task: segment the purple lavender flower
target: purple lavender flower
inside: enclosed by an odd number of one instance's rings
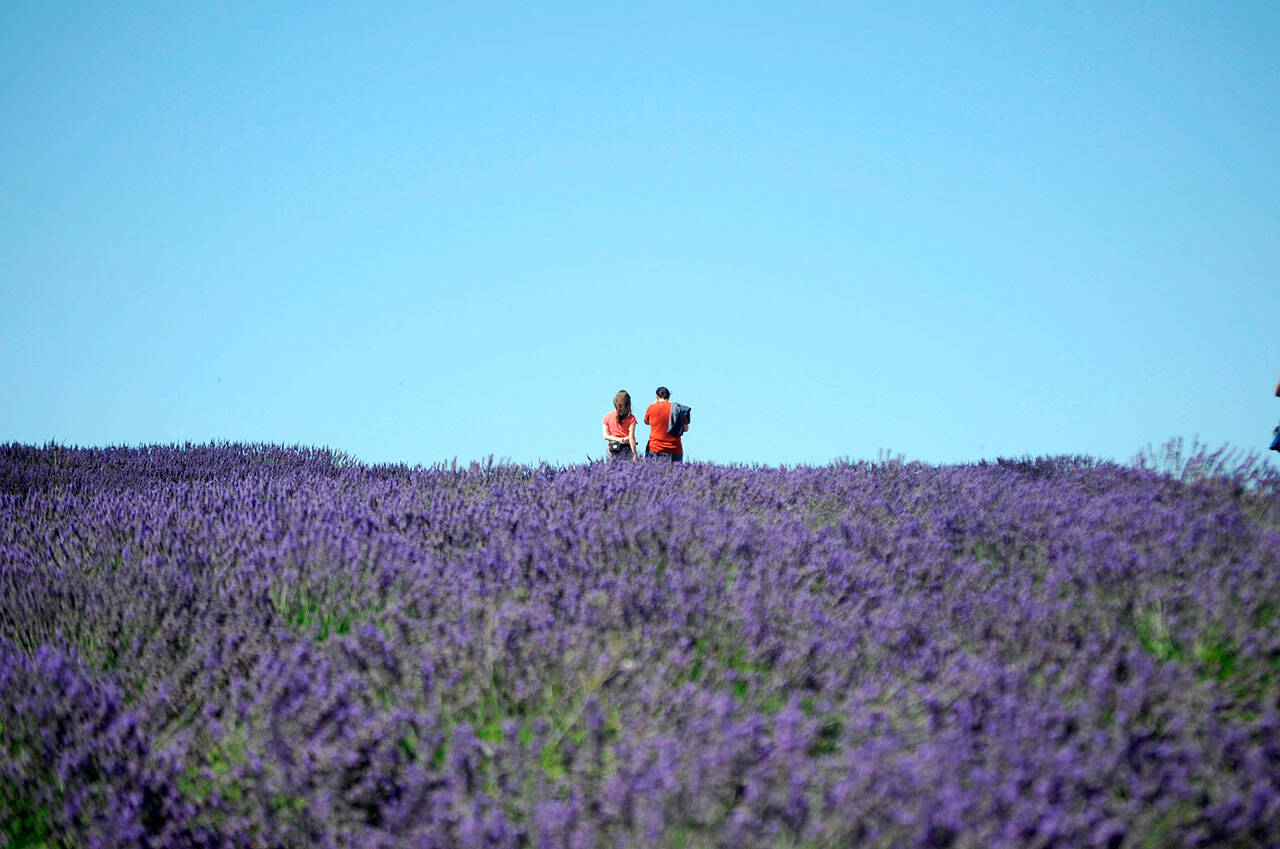
[[[1280,832],[1280,489],[1264,468],[1226,465],[1219,453],[1178,461],[1175,475],[1077,458],[1041,458],[942,468],[898,461],[780,469],[711,466],[369,467],[329,451],[254,445],[81,449],[0,447],[0,845],[169,846],[843,846],[1268,846]]]

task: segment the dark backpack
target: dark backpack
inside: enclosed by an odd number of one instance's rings
[[[691,408],[682,404],[672,403],[670,416],[668,426],[668,434],[673,437],[680,437],[687,429],[688,424],[691,422]]]

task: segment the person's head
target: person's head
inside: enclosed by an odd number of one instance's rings
[[[670,396],[669,390],[664,386],[659,386],[656,391],[656,396],[660,399],[665,400],[669,400]]]
[[[619,390],[616,394],[613,401],[619,422],[625,421],[631,414],[631,398],[629,394],[626,390]]]

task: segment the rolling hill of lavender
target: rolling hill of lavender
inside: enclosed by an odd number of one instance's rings
[[[702,464],[369,466],[328,450],[225,444],[127,449],[0,446],[0,846],[83,847],[1237,847],[1280,846],[1280,488],[1261,464],[1230,465],[1220,452],[1183,458],[1180,447],[1128,466],[1071,456],[937,467],[893,459],[785,469]]]

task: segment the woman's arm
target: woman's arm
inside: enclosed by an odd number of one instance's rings
[[[617,437],[610,434],[608,430],[608,426],[602,423],[602,436],[607,442],[614,443],[628,444],[631,448],[633,456],[638,459],[637,445],[635,437],[635,431],[636,425],[633,421],[629,427],[627,436],[623,437]]]
[[[1275,392],[1276,396],[1280,397],[1280,382],[1278,382],[1276,387],[1276,391]]]

